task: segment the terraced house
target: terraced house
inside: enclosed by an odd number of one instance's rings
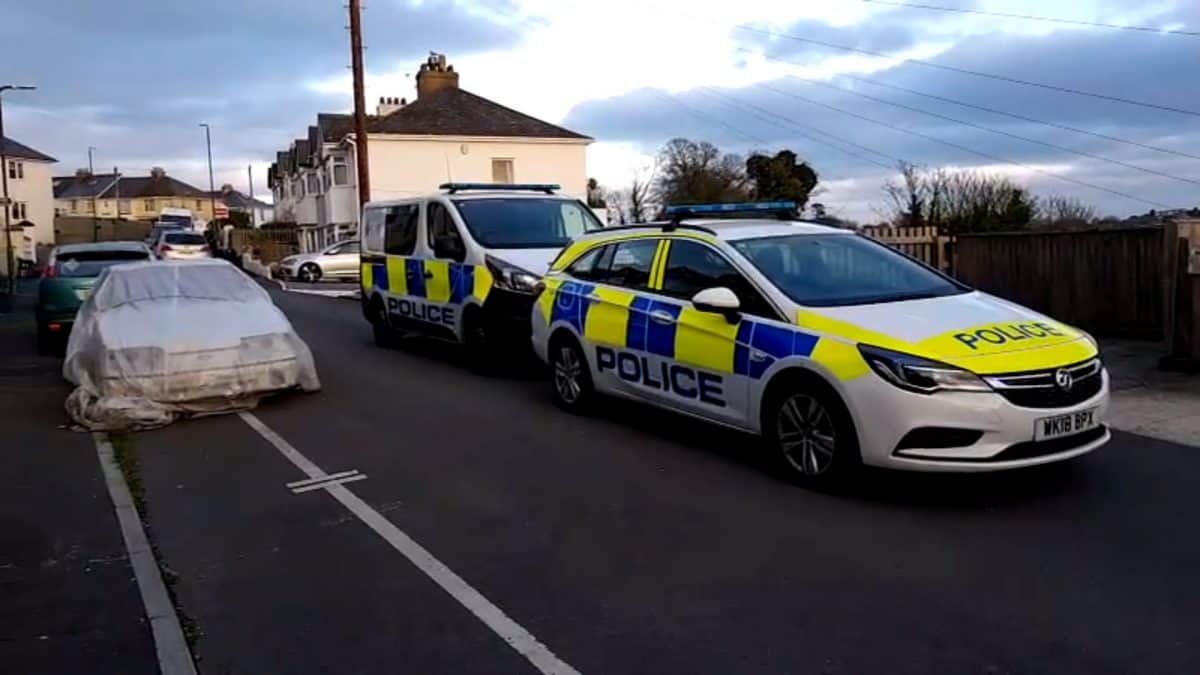
[[[383,97],[372,115],[368,117],[367,134],[371,200],[393,199],[429,193],[446,181],[560,183],[564,193],[584,199],[587,191],[586,150],[592,138],[530,116],[460,88],[458,74],[443,55],[434,55],[421,65],[416,77],[417,98]],[[269,169],[268,180],[274,196],[276,220],[300,225],[302,249],[313,250],[357,235],[359,206],[356,185],[356,139],[350,114],[320,114],[304,138],[295,139]]]
[[[165,208],[187,209],[197,218],[206,222],[212,220],[213,202],[209,193],[168,175],[163,168],[154,167],[148,176],[134,176],[110,173],[93,174],[84,169],[78,170],[74,176],[54,177],[54,214],[62,216],[77,216],[133,220],[155,220]],[[218,211],[223,201],[217,198]]]

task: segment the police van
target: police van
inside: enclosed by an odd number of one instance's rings
[[[856,233],[795,220],[794,203],[670,207],[671,222],[611,229],[578,237],[553,263],[531,315],[534,351],[551,366],[554,397],[562,408],[581,412],[600,392],[645,402],[764,436],[783,469],[802,483],[817,484],[838,480],[862,464],[910,470],[974,472],[1022,467],[1076,457],[1107,443],[1108,376],[1094,340],[1084,332],[1010,302],[973,289],[917,261]],[[728,218],[737,211],[758,217]]]
[[[370,202],[364,207],[360,281],[363,313],[371,324],[376,344],[390,347],[401,334],[419,334],[466,344],[471,361],[478,366],[487,366],[496,348],[512,344],[528,350],[530,312],[536,285],[557,253],[573,238],[601,228],[601,223],[587,206],[576,199],[558,194],[559,186],[547,184],[446,183],[437,194],[414,198]]]

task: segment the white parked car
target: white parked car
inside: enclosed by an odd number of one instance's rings
[[[103,271],[79,312],[69,342],[63,369],[64,377],[78,386],[66,405],[77,422],[92,429],[116,429],[158,426],[184,414],[218,412],[251,406],[264,394],[294,388],[312,392],[320,387],[311,352],[263,288],[226,261],[211,259],[173,263],[155,261],[116,265]]]
[[[289,256],[280,261],[278,268],[279,274],[286,280],[294,279],[310,283],[326,279],[358,279],[360,271],[360,246],[357,240],[336,243],[319,252]]]
[[[157,258],[165,260],[186,260],[212,257],[212,252],[204,235],[198,232],[183,230],[163,230],[153,246],[154,253]]]

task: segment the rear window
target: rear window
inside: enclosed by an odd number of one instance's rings
[[[595,215],[581,202],[567,199],[509,198],[500,197],[453,200],[473,238],[485,248],[559,248],[570,242],[572,238],[603,227]]]
[[[177,232],[169,232],[164,235],[164,241],[169,244],[186,245],[206,245],[207,242],[203,235],[197,233]]]
[[[148,255],[141,251],[78,251],[80,252],[61,253],[56,256],[55,271],[59,277],[91,277],[98,276],[102,270],[113,265],[147,259]]]

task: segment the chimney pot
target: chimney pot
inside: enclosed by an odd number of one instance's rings
[[[416,82],[419,100],[443,90],[450,89],[457,89],[459,85],[459,75],[452,66],[447,64],[447,60],[444,54],[431,53],[427,61],[421,65],[416,76]]]

